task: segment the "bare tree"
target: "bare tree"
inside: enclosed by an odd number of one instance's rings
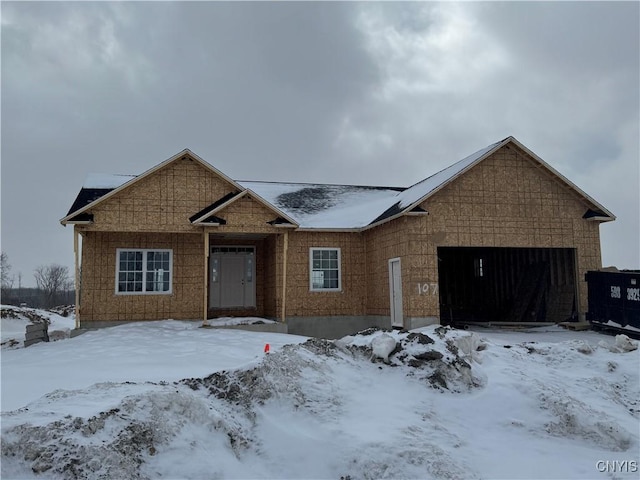
[[[50,308],[56,305],[60,296],[69,285],[69,272],[66,266],[55,264],[44,266],[40,266],[35,270],[34,274],[38,288],[41,290],[44,298],[45,307]]]
[[[0,268],[1,272],[0,291],[0,300],[4,303],[9,303],[13,287],[15,277],[11,274],[10,276],[11,266],[8,261],[8,255],[4,252],[0,252]]]
[[[11,269],[11,266],[8,261],[8,256],[5,252],[1,252],[0,255],[1,282],[1,286],[3,289],[7,288],[11,288],[13,282],[11,277],[9,273]]]

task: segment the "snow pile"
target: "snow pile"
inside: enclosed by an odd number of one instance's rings
[[[397,343],[395,339],[386,333],[375,337],[371,342],[372,353],[374,357],[382,359],[385,363],[389,363],[389,355],[396,349]]]
[[[259,456],[267,448],[261,432],[268,418],[261,409],[270,408],[302,413],[314,422],[337,426],[354,407],[341,384],[345,369],[379,376],[374,353],[382,344],[383,355],[389,364],[387,374],[393,374],[391,366],[404,366],[403,374],[419,379],[417,387],[444,389],[459,382],[461,375],[470,380],[471,366],[461,360],[447,334],[454,330],[443,330],[434,340],[422,333],[386,333],[379,331],[353,337],[351,343],[341,349],[329,340],[310,339],[299,345],[286,345],[280,351],[267,355],[255,368],[216,372],[204,378],[191,378],[172,383],[126,384],[100,384],[90,389],[77,392],[55,392],[39,402],[50,412],[59,408],[58,402],[67,402],[70,396],[87,396],[94,389],[111,398],[123,398],[119,403],[89,416],[66,415],[56,419],[43,418],[43,424],[22,423],[18,420],[29,411],[19,410],[5,416],[3,424],[16,425],[3,431],[2,457],[10,466],[24,463],[35,473],[46,473],[63,478],[93,477],[102,478],[152,478],[161,474],[167,465],[156,466],[154,456],[174,451],[176,442],[181,443],[196,433],[206,444],[191,446],[204,449],[211,442],[221,448],[227,468],[238,469],[236,462],[244,456]],[[433,445],[420,454],[422,467],[436,461],[440,470],[452,460],[442,452],[432,458]],[[365,473],[374,479],[370,465],[362,464],[354,470],[332,472],[362,477]],[[391,464],[382,463],[373,472],[393,472],[402,476],[404,469],[395,471]],[[360,459],[361,452],[352,450],[344,469]],[[245,475],[254,476],[259,472],[245,469]],[[213,457],[209,469],[219,462]]]
[[[70,332],[75,326],[75,315],[73,307],[65,306],[56,307],[48,311],[39,309],[6,305],[0,305],[1,323],[0,335],[2,348],[19,348],[23,347],[25,338],[26,324],[43,323],[47,324],[50,341],[54,341],[69,338]]]
[[[394,366],[406,365],[418,370],[410,373],[428,381],[429,385],[438,389],[457,391],[463,391],[483,385],[485,379],[482,373],[472,368],[472,364],[481,362],[481,351],[487,347],[475,333],[470,333],[443,326],[424,327],[420,332],[396,331],[385,332],[373,327],[354,336],[345,337],[337,341],[338,345],[344,348],[356,348],[367,352],[371,350],[371,359],[381,359],[384,363]]]
[[[372,329],[335,341],[232,330],[200,329],[186,322],[134,324],[88,333],[68,341],[3,352],[3,379],[26,373],[23,353],[37,354],[54,368],[71,355],[95,355],[95,362],[75,362],[74,378],[117,378],[104,372],[116,369],[123,380],[88,383],[81,388],[53,391],[19,409],[2,413],[2,478],[342,478],[346,479],[399,478],[600,478],[596,461],[637,461],[640,411],[639,350],[614,352],[597,344],[605,337],[591,332],[558,332],[555,338],[526,333],[472,332],[433,326],[410,332]],[[146,358],[147,382],[134,365]],[[615,478],[637,478],[637,472],[616,472]],[[265,341],[272,345],[271,353],[261,353]],[[114,360],[129,358],[130,368]],[[58,358],[51,353],[60,348],[66,353]],[[190,370],[194,375],[175,376]],[[114,350],[109,358],[102,350]],[[24,399],[33,395],[24,389]]]
[[[602,340],[599,344],[599,346],[609,349],[612,353],[620,353],[633,351],[638,349],[638,342],[629,338],[628,335],[620,334],[615,336],[615,341],[612,345],[604,340]]]

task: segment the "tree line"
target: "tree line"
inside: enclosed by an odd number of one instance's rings
[[[50,308],[60,305],[74,304],[75,296],[73,283],[68,267],[57,264],[43,265],[35,269],[34,274],[37,288],[22,288],[22,274],[12,275],[8,257],[4,251],[0,253],[0,266],[1,276],[0,291],[2,304],[13,305],[24,305],[36,308]]]

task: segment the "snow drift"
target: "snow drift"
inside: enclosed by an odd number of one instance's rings
[[[2,413],[2,477],[82,478],[365,478],[594,478],[596,459],[632,459],[638,448],[639,385],[633,370],[638,351],[614,352],[596,345],[587,351],[583,342],[540,343],[532,342],[507,343],[444,327],[428,327],[412,332],[370,330],[335,341],[311,339],[297,345],[285,345],[244,368],[216,371],[209,375],[164,382],[108,382],[77,390],[57,390],[18,410]]]

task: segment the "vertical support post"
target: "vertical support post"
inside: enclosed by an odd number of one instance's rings
[[[286,322],[286,302],[287,280],[287,268],[288,246],[288,231],[285,231],[283,239],[283,264],[282,287],[282,293],[281,316],[281,322],[284,323]]]
[[[204,234],[204,283],[203,306],[203,325],[206,326],[207,324],[208,310],[208,291],[209,273],[208,269],[209,251],[209,234],[205,226],[203,230]]]
[[[79,257],[79,237],[80,233],[77,226],[74,225],[74,274],[75,300],[75,329],[80,329],[80,313],[79,315],[80,307],[80,282]]]

